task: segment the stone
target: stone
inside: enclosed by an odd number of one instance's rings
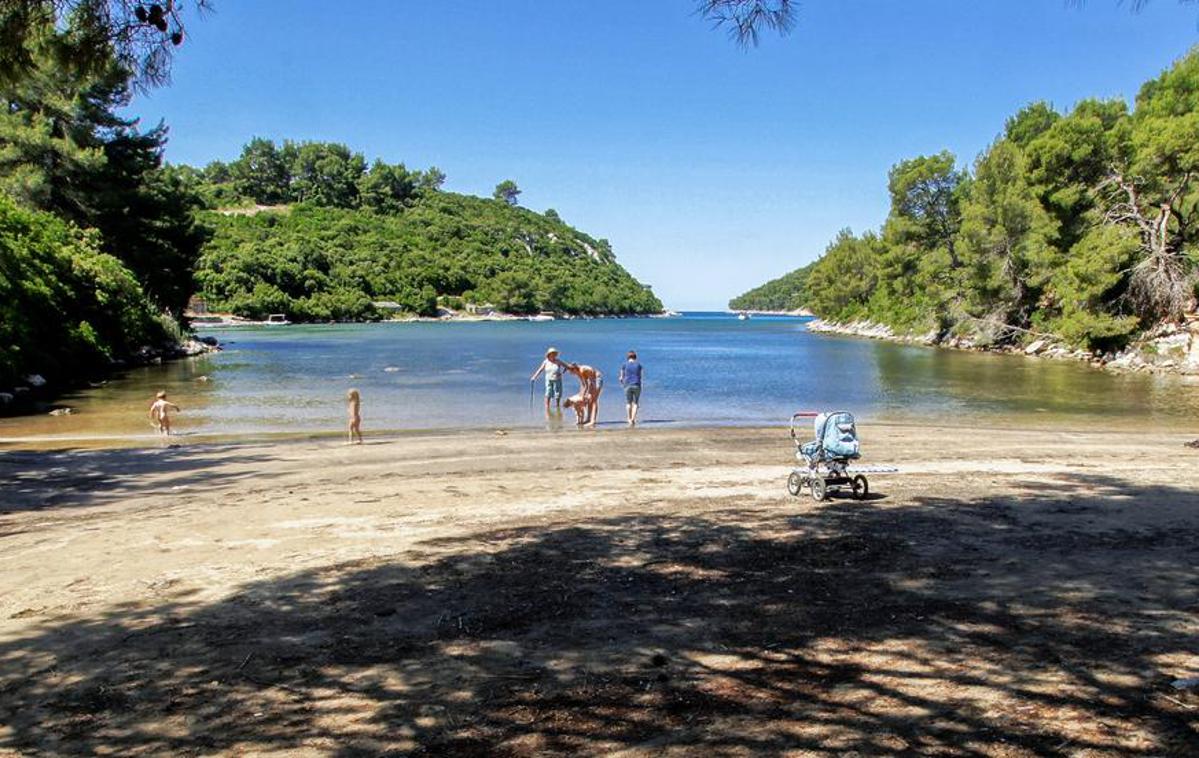
[[[47,382],[40,374],[31,374],[24,378],[26,383],[33,388],[39,388],[44,386]]]
[[[1042,339],[1038,339],[1028,345],[1024,350],[1026,355],[1036,355],[1045,350],[1048,344],[1046,340]]]
[[[1106,365],[1111,369],[1136,370],[1145,364],[1136,353],[1131,351],[1127,351],[1111,358]]]
[[[0,392],[0,406],[5,406],[11,404],[15,400],[15,396],[11,393],[4,392]]]
[[[1192,336],[1186,352],[1186,356],[1183,362],[1184,366],[1193,368],[1199,371],[1199,334]]]
[[[1154,345],[1159,352],[1180,351],[1185,351],[1191,342],[1191,338],[1189,334],[1185,332],[1178,332],[1153,340],[1150,344]]]

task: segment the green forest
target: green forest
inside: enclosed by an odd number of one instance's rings
[[[441,170],[410,171],[401,164],[371,163],[342,144],[250,141],[236,160],[197,168],[165,164],[166,125],[144,126],[128,114],[138,80],[114,56],[88,57],[86,66],[71,57],[69,34],[47,18],[41,27],[27,30],[20,66],[9,66],[0,86],[0,388],[26,385],[34,373],[61,387],[102,375],[111,367],[173,354],[188,332],[184,313],[193,295],[200,294],[211,308],[249,317],[281,312],[298,321],[380,319],[372,301],[392,301],[413,314],[435,315],[437,308],[482,304],[521,314],[547,310],[572,314],[645,314],[663,309],[657,298],[616,263],[610,245],[567,226],[552,209],[538,214],[518,206],[519,187],[511,180],[501,181],[490,199],[444,192]]]
[[[889,172],[890,212],[880,230],[858,235],[843,229],[815,262],[733,299],[732,308],[774,309],[804,307],[833,322],[868,319],[904,332],[967,336],[981,345],[1018,341],[1027,329],[1049,334],[1075,346],[1099,350],[1116,348],[1163,321],[1178,320],[1195,305],[1199,249],[1199,52],[1192,51],[1159,77],[1142,85],[1132,108],[1122,99],[1082,101],[1066,114],[1045,103],[1032,103],[1008,119],[1000,136],[964,171],[949,152],[903,160]]]
[[[729,307],[734,310],[791,311],[806,307],[805,301],[807,277],[815,264],[812,263],[790,272],[776,279],[769,281],[730,300]]]
[[[161,160],[168,130],[162,124],[146,129],[121,114],[132,98],[128,73],[113,62],[85,70],[63,63],[55,43],[61,33],[50,27],[42,30],[28,69],[0,85],[0,315],[0,388],[24,384],[26,374],[41,374],[53,384],[68,384],[102,372],[112,364],[171,351],[183,335],[179,319],[194,288],[192,270],[207,233],[195,218],[202,201]]]
[[[540,214],[517,206],[519,187],[511,180],[500,181],[491,199],[441,191],[444,174],[435,167],[422,172],[376,160],[369,168],[364,157],[341,144],[285,141],[281,146],[257,137],[246,145],[237,161],[174,169],[210,208],[235,208],[203,215],[213,234],[197,262],[196,285],[208,308],[254,318],[277,312],[299,321],[372,319],[381,316],[371,302],[392,302],[411,314],[436,315],[439,306],[459,309],[469,304],[491,306],[517,315],[546,311],[581,315],[657,313],[663,309],[658,299],[617,264],[608,241],[594,239],[564,223],[553,209]]]

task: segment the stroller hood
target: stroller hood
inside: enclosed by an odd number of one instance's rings
[[[815,435],[821,449],[821,459],[855,459],[860,457],[860,442],[857,436],[854,418],[850,412],[841,411],[820,414],[816,417],[814,425]]]

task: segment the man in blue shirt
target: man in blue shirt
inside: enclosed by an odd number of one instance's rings
[[[630,350],[627,354],[627,359],[620,369],[620,382],[625,391],[627,418],[627,422],[630,427],[635,426],[637,422],[643,376],[643,366],[638,362],[636,351]]]

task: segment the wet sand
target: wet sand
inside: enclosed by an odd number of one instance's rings
[[[0,453],[0,754],[371,754],[390,750],[444,754],[744,754],[780,751],[1010,755],[1185,754],[1199,743],[1199,695],[1171,687],[1173,679],[1199,676],[1199,454],[1182,443],[1196,435],[866,425],[864,464],[893,464],[901,473],[872,475],[870,500],[792,498],[784,487],[791,460],[786,432],[774,429],[651,429],[552,434],[533,432],[405,435],[349,448],[329,439],[135,449]]]

